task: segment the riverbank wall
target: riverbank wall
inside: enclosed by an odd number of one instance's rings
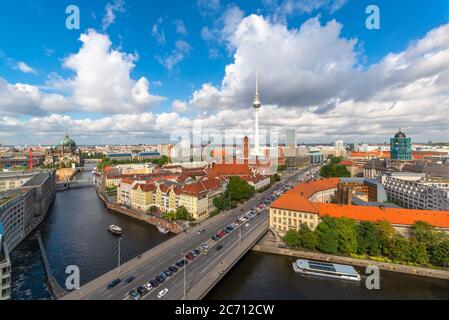
[[[397,272],[420,276],[449,280],[449,271],[434,269],[409,266],[391,263],[378,262],[371,260],[358,259],[349,257],[330,255],[322,253],[295,250],[289,249],[279,248],[269,244],[262,244],[258,243],[253,247],[253,251],[287,256],[322,261],[351,265],[360,267],[375,266],[382,270]]]
[[[137,220],[162,228],[166,229],[175,234],[183,233],[184,229],[182,227],[175,223],[154,215],[149,214],[143,211],[139,211],[135,209],[129,209],[121,206],[115,203],[111,203],[106,195],[100,189],[98,185],[95,185],[95,189],[100,199],[101,199],[108,209],[116,213],[122,214]]]

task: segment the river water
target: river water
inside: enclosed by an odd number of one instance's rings
[[[121,242],[121,262],[125,262],[167,240],[169,236],[160,234],[155,227],[109,212],[98,198],[92,186],[58,193],[45,221],[37,228],[41,233],[51,267],[59,284],[64,285],[66,276],[65,270],[68,265],[77,265],[80,269],[81,285],[118,266],[118,238],[110,234],[106,228],[111,224],[117,224],[125,230]],[[208,299],[368,299],[449,299],[449,281],[439,280],[381,271],[381,290],[368,291],[362,283],[350,283],[342,281],[301,277],[294,273],[291,267],[293,258],[251,252],[243,258],[209,295]],[[11,299],[49,299],[50,295],[45,280],[45,272],[36,238],[34,232],[11,253],[13,290]],[[80,174],[79,179],[90,178],[90,173]]]

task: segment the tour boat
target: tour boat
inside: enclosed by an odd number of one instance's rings
[[[112,233],[117,235],[121,235],[123,230],[119,227],[115,225],[110,225],[109,227],[109,231]]]
[[[332,278],[341,279],[353,281],[361,281],[361,278],[357,271],[351,266],[338,264],[328,263],[299,259],[293,263],[293,267],[294,271],[303,275],[308,275],[325,277]]]
[[[157,226],[158,231],[164,234],[168,234],[169,232],[169,230],[161,227]]]

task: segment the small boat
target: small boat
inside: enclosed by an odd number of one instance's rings
[[[305,275],[319,276],[324,277],[340,279],[348,280],[353,281],[361,281],[361,278],[357,271],[351,266],[338,264],[328,263],[299,259],[293,263],[293,267],[294,271],[300,274]]]
[[[157,226],[158,231],[164,234],[168,234],[169,232],[169,230],[161,227]]]
[[[109,231],[112,233],[117,235],[121,235],[123,230],[119,227],[115,225],[110,225],[109,227]]]

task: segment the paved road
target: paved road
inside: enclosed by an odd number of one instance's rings
[[[140,258],[136,258],[122,266],[119,274],[116,269],[84,286],[77,293],[69,295],[66,299],[114,300],[129,299],[128,295],[131,290],[143,285],[167,268],[183,258],[187,252],[200,247],[202,243],[207,242],[210,248],[208,255],[202,254],[189,263],[185,270],[187,297],[190,288],[200,281],[205,274],[223,260],[239,243],[240,239],[245,239],[254,229],[262,224],[268,224],[268,214],[267,209],[251,220],[248,227],[244,224],[239,225],[241,229],[235,230],[218,242],[224,247],[220,251],[216,251],[217,242],[211,240],[211,236],[231,224],[242,214],[257,206],[261,199],[271,194],[285,184],[295,185],[299,177],[304,175],[307,169],[302,169],[286,175],[281,182],[262,193],[256,196],[237,208],[228,212],[209,219],[181,234],[167,241],[146,253]],[[165,288],[170,290],[163,299],[170,299],[175,300],[184,298],[184,270],[180,269],[177,273],[156,288],[152,289],[143,299],[157,299],[158,292]],[[135,280],[127,285],[121,284],[111,289],[106,289],[107,283],[116,278],[125,279],[130,276],[136,276]],[[202,235],[197,235],[197,230],[207,229]]]

